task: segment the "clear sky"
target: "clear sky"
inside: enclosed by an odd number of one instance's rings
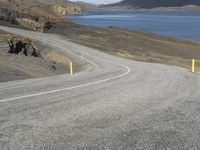
[[[69,0],[72,1],[81,1],[90,3],[95,4],[105,4],[114,3],[122,0]]]

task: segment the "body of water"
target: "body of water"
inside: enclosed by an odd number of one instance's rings
[[[200,13],[192,12],[147,12],[136,11],[132,12],[87,12],[82,15],[70,16],[69,18],[73,20],[75,23],[100,27],[105,27],[112,26],[129,29],[140,30],[155,33],[162,35],[170,36],[179,38],[192,40],[196,41],[200,41]]]

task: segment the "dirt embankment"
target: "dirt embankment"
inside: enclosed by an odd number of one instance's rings
[[[14,80],[19,80],[31,78],[36,78],[41,77],[52,76],[60,74],[64,74],[68,72],[69,68],[69,59],[64,55],[56,51],[55,50],[54,48],[47,45],[43,43],[38,42],[34,42],[29,39],[21,37],[20,37],[0,31],[0,82],[2,82]],[[22,43],[26,45],[27,53],[24,53],[24,48],[22,48],[20,52],[19,49],[20,45],[18,41],[22,41],[20,43]],[[11,50],[9,46],[11,40],[13,41],[14,45],[14,50],[17,50],[17,54],[16,52],[10,53]],[[37,55],[33,55],[33,51],[35,48]],[[18,51],[17,49],[18,46]]]
[[[62,24],[52,24],[52,27],[43,31],[53,33],[64,34],[70,40],[77,43],[85,45],[89,47],[95,48],[110,54],[130,59],[147,62],[151,62],[175,65],[183,67],[190,69],[191,67],[191,60],[194,58],[200,60],[200,42],[195,42],[177,39],[153,34],[140,31],[133,31],[120,29],[112,27],[108,28],[100,28],[77,25],[72,24],[68,25]],[[200,63],[197,63],[198,68],[196,69],[200,70]]]

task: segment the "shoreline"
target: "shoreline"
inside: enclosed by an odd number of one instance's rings
[[[61,34],[71,41],[79,44],[99,50],[109,54],[118,56],[129,59],[145,62],[162,63],[160,64],[174,65],[186,68],[190,70],[191,68],[191,60],[194,58],[200,61],[200,42],[195,42],[188,40],[184,40],[145,32],[141,31],[133,31],[116,28],[101,28],[89,26],[78,25],[76,24],[65,27],[65,25],[60,24],[59,26],[58,24],[51,29],[44,32],[48,33]],[[196,65],[200,66],[200,62]],[[65,35],[62,33],[68,33]]]
[[[196,42],[200,42],[200,38],[198,38],[198,34],[194,32],[194,34],[192,31],[196,29],[197,29],[198,32],[198,27],[196,26],[190,25],[186,23],[186,26],[179,29],[177,26],[182,25],[180,24],[184,23],[183,16],[187,16],[187,21],[184,22],[191,21],[195,24],[196,23],[198,23],[193,19],[191,20],[190,17],[195,17],[200,16],[200,11],[199,13],[195,12],[164,12],[142,11],[127,11],[123,12],[119,11],[112,11],[108,10],[110,11],[91,11],[85,12],[85,16],[84,13],[80,15],[71,15],[65,17],[70,20],[75,24],[86,26],[104,28],[116,28],[133,31],[142,31],[163,36],[174,38],[182,40],[188,40]],[[180,16],[180,20],[181,22],[182,23],[177,24],[175,20],[174,15]],[[102,17],[107,15],[111,15],[115,16],[113,18],[107,17],[109,18],[102,19]],[[194,28],[191,32],[193,33],[189,34],[186,32],[191,28]],[[127,17],[127,21],[126,19],[124,20],[120,18],[124,16],[125,14]],[[159,15],[158,19],[152,17],[152,15],[156,15],[155,16]],[[166,22],[169,16],[171,23]],[[141,14],[141,20],[139,19],[138,21],[138,16],[140,16]],[[158,25],[159,21],[161,21],[161,26]],[[118,13],[122,13],[122,16],[120,14],[118,18]],[[94,18],[90,19],[90,15],[92,18],[94,14]],[[135,16],[133,20],[130,17]],[[152,20],[149,23],[148,19]],[[174,26],[172,29],[171,26]],[[139,24],[142,23],[142,25]],[[146,16],[149,15],[151,16]],[[99,21],[94,21],[97,20]]]
[[[180,66],[190,70],[191,66],[191,60],[194,58],[200,61],[200,52],[199,48],[200,46],[200,42],[193,41],[189,40],[185,40],[177,38],[166,36],[159,35],[157,34],[144,31],[140,31],[127,29],[122,29],[114,27],[106,28],[101,28],[92,26],[88,26],[80,25],[72,23],[66,23],[50,22],[50,28],[44,29],[44,33],[47,33],[61,35],[71,41],[88,47],[93,48],[106,53],[124,58],[138,61],[154,63],[159,63],[163,64]],[[200,62],[197,62],[197,65],[200,66]],[[11,26],[7,24],[6,26]],[[18,27],[17,25],[13,27]],[[196,69],[199,71],[200,69]]]

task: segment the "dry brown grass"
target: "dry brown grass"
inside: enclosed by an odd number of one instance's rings
[[[6,62],[4,60],[0,60],[0,64],[5,64]]]
[[[15,20],[19,23],[18,24],[31,29],[34,31],[37,31],[42,32],[43,30],[43,24],[30,19],[24,18],[18,18]]]
[[[159,63],[174,65],[180,66],[189,69],[191,68],[191,60],[193,59],[200,60],[200,42],[195,42],[184,40],[177,39],[144,32],[136,31],[125,30],[114,28],[104,29],[100,28],[79,26],[80,27],[72,27],[72,29],[69,28],[67,36],[69,36],[69,39],[74,42],[85,45],[89,47],[95,48],[107,53],[119,56],[125,58],[139,61]],[[197,69],[200,70],[200,63],[197,63]],[[74,32],[70,32],[71,29]]]
[[[45,56],[43,56],[44,58],[50,61],[51,61],[62,64],[67,65],[70,63],[70,60],[60,53],[55,51],[48,51],[50,52],[46,52]]]

